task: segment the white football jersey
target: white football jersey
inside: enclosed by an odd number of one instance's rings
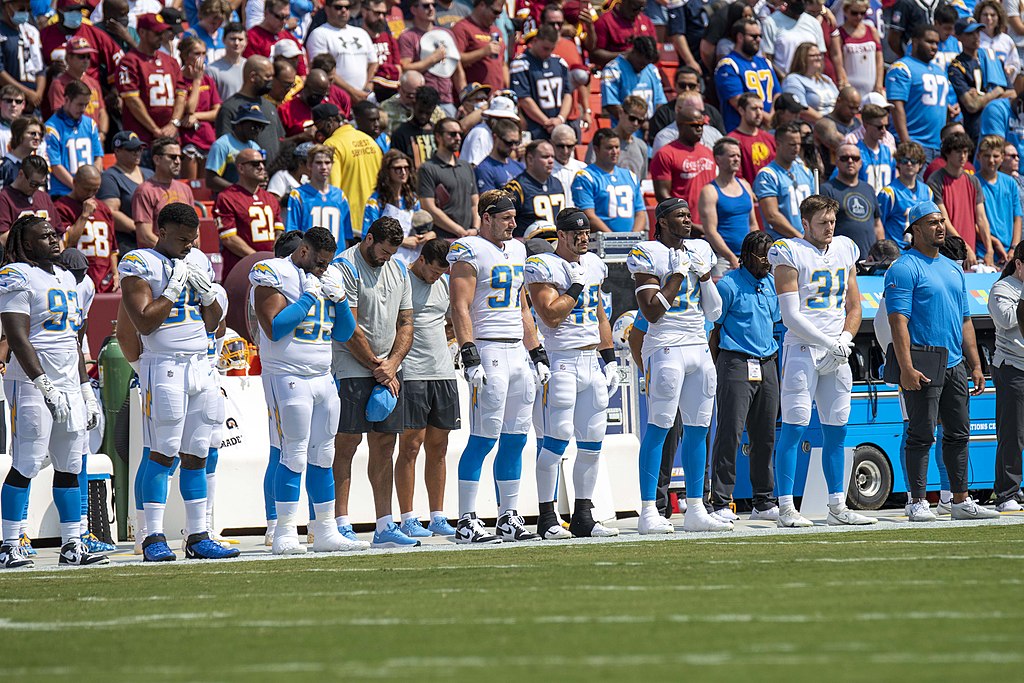
[[[454,241],[450,247],[447,258],[449,263],[464,262],[472,266],[477,274],[475,293],[470,311],[475,339],[522,339],[524,333],[521,308],[521,299],[526,258],[525,244],[517,240],[509,240],[499,247],[479,236],[470,236]]]
[[[79,384],[78,332],[84,320],[79,301],[76,282],[73,275],[59,266],[53,266],[53,273],[25,263],[12,263],[0,269],[0,310],[6,313],[23,313],[30,317],[29,341],[36,352],[44,372],[56,385],[66,388],[77,388]],[[11,379],[30,380],[21,367],[16,356],[13,352],[6,376]]]
[[[535,316],[547,350],[552,351],[579,349],[599,343],[598,310],[602,305],[601,286],[607,275],[607,267],[598,255],[587,252],[580,257],[580,262],[586,270],[586,284],[574,307],[565,319],[555,328],[548,327],[539,316]],[[545,253],[529,257],[526,262],[525,277],[526,284],[543,283],[554,285],[559,294],[564,294],[570,285],[569,262],[553,253]]]
[[[648,332],[645,337],[642,352],[645,357],[655,349],[679,346],[707,344],[704,313],[701,304],[700,281],[692,270],[687,275],[676,298],[670,302],[671,308],[656,322],[650,323]],[[671,275],[669,264],[670,248],[658,241],[646,241],[632,248],[627,258],[627,267],[632,275],[639,273],[654,275],[663,287]],[[695,251],[709,264],[713,266],[716,260],[713,250],[705,240],[688,239],[683,241],[687,250]]]
[[[143,354],[147,351],[160,354],[179,353],[206,353],[208,349],[208,335],[202,318],[200,296],[187,284],[162,325],[150,335],[141,335]],[[166,287],[173,267],[171,260],[154,250],[149,248],[135,250],[124,256],[119,263],[118,270],[121,278],[136,277],[143,279],[150,285],[154,299],[160,296]],[[185,261],[194,263],[206,271],[211,281],[214,277],[212,266],[204,253],[193,247],[185,257]]]
[[[769,249],[768,258],[773,267],[781,265],[795,268],[798,273],[798,292],[800,303],[800,311],[818,329],[830,338],[838,338],[843,331],[846,317],[845,303],[849,277],[856,274],[855,265],[860,255],[858,246],[850,238],[836,235],[823,253],[803,238],[791,238],[778,240]],[[809,343],[787,328],[783,344],[804,344]]]
[[[82,313],[83,320],[87,319],[96,294],[95,285],[90,277],[86,275],[81,282],[77,284],[76,288],[78,293],[79,303]]]
[[[332,357],[332,333],[335,317],[335,303],[319,296],[301,323],[289,334],[277,341],[272,341],[266,334],[262,327],[258,325],[260,338],[259,344],[261,361],[265,371],[277,374],[292,374],[302,376],[316,376],[330,373]],[[253,288],[261,286],[275,289],[285,297],[289,305],[295,303],[302,296],[301,271],[290,258],[266,259],[253,265],[249,275],[249,280]],[[251,301],[255,299],[255,288],[250,291]]]
[[[212,332],[208,333],[208,358],[214,371],[218,370],[218,363],[221,353],[224,337],[217,338],[218,329]],[[225,321],[228,310],[228,299],[226,291],[220,284],[214,283],[214,289],[216,292],[216,299],[222,308],[221,322]]]

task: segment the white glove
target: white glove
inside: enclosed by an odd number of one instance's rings
[[[582,264],[577,262],[568,264],[568,272],[570,280],[570,285],[577,284],[586,287],[586,267]]]
[[[844,331],[841,335],[833,344],[817,367],[819,374],[828,374],[835,371],[844,364],[846,363],[853,347],[852,336],[849,332]]]
[[[611,362],[604,365],[604,373],[608,389],[608,395],[610,399],[618,390],[620,385],[620,381],[617,362]]]
[[[86,429],[89,430],[96,428],[99,422],[100,408],[94,393],[90,382],[85,382],[80,385],[81,392],[86,406],[88,419]]]
[[[669,268],[671,273],[676,273],[685,276],[689,273],[691,261],[690,258],[690,252],[679,249],[670,249],[669,256]]]
[[[480,389],[487,381],[485,372],[482,366],[478,364],[465,369],[465,377],[470,386],[475,389]]]
[[[331,265],[326,270],[324,274],[320,279],[322,296],[327,299],[333,302],[338,303],[345,301],[347,297],[345,287],[340,269],[337,266]]]
[[[60,423],[66,423],[70,416],[70,406],[66,395],[58,389],[44,373],[33,380],[34,385],[42,394],[45,402],[52,415],[55,422]]]
[[[711,264],[703,259],[703,257],[697,252],[693,250],[689,250],[686,252],[689,256],[690,264],[690,268],[696,275],[698,279],[702,278],[711,271]]]
[[[307,293],[318,299],[320,298],[323,286],[320,279],[309,273],[305,273],[302,281],[303,293]]]
[[[188,275],[187,281],[189,285],[200,297],[201,305],[205,307],[211,305],[216,301],[217,293],[206,271],[197,264],[191,262],[187,263]]]
[[[161,294],[161,296],[170,300],[171,302],[176,303],[186,285],[189,276],[189,272],[188,264],[182,259],[176,259],[172,261],[172,269],[168,283]]]
[[[546,385],[550,379],[551,375],[551,371],[545,363],[541,362],[535,362],[534,365],[535,374],[537,379],[542,385]]]

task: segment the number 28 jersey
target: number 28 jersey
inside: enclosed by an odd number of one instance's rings
[[[579,258],[586,271],[586,284],[575,305],[566,318],[554,328],[548,327],[540,316],[536,316],[538,325],[548,350],[558,351],[584,348],[600,343],[598,308],[602,305],[601,286],[607,275],[607,267],[598,255],[587,252]],[[551,253],[530,256],[526,261],[525,278],[527,284],[544,283],[553,285],[561,296],[571,286],[569,271],[570,264],[563,258]]]
[[[141,336],[143,351],[157,354],[208,353],[209,339],[202,317],[200,296],[187,284],[173,305],[167,318],[153,333]],[[173,267],[172,260],[152,249],[138,249],[128,253],[119,261],[118,270],[122,280],[131,277],[137,277],[147,282],[155,299],[161,296],[168,283]],[[194,263],[204,270],[212,281],[214,276],[210,260],[198,249],[192,248],[184,260],[188,263]]]
[[[55,265],[53,273],[25,263],[12,263],[0,269],[0,310],[6,313],[21,313],[30,317],[29,341],[38,355],[44,371],[58,387],[74,389],[79,385],[78,360],[78,331],[83,323],[83,315],[79,302],[75,277],[69,272]],[[7,376],[12,379],[29,380],[16,356],[12,354]]]
[[[500,247],[480,236],[468,236],[453,242],[448,254],[448,262],[453,265],[458,262],[468,263],[476,272],[476,287],[470,313],[475,339],[522,339],[524,333],[520,298],[523,286],[526,255],[525,244],[513,239],[506,242]]]
[[[237,236],[257,252],[273,252],[277,231],[284,230],[280,217],[280,205],[276,198],[265,189],[259,188],[254,195],[240,185],[234,184],[218,195],[214,208],[214,214],[220,239]],[[226,248],[223,253],[224,276],[242,259]]]
[[[181,71],[174,57],[160,51],[151,57],[133,48],[121,59],[117,75],[117,91],[123,97],[140,97],[147,111],[155,124],[161,127],[168,125],[172,120],[175,97],[175,86],[181,77]],[[123,111],[124,130],[135,131],[147,144],[153,141],[153,135],[133,115],[130,108],[126,106]]]
[[[332,333],[335,317],[335,305],[319,296],[302,321],[293,331],[276,341],[270,339],[259,325],[259,344],[261,360],[265,371],[280,374],[291,374],[308,377],[328,374],[331,368],[332,354]],[[269,287],[281,293],[290,305],[299,300],[303,293],[301,271],[289,257],[264,260],[254,264],[248,276],[253,288],[250,292],[250,300],[255,301],[255,287]]]
[[[780,265],[794,268],[798,274],[798,293],[800,301],[800,312],[819,330],[830,338],[837,338],[843,332],[846,316],[846,297],[849,278],[856,273],[856,263],[860,256],[859,248],[849,237],[835,236],[824,253],[802,238],[793,238],[778,240],[769,248],[768,259],[774,268]],[[783,345],[808,343],[787,329]]]

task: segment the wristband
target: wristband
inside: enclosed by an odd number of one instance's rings
[[[655,298],[663,307],[666,312],[670,310],[671,306],[663,294],[659,291],[655,296]]]
[[[542,363],[546,366],[550,367],[550,363],[546,351],[541,344],[528,352],[531,360],[535,364]]]
[[[617,360],[614,349],[610,348],[598,350],[602,359],[606,364],[614,362],[617,362]]]
[[[460,348],[460,355],[463,367],[467,369],[481,364],[481,358],[478,350],[475,344],[471,342],[467,342]]]
[[[584,288],[584,285],[579,283],[572,283],[569,287],[564,294],[568,296],[574,301],[578,299]]]

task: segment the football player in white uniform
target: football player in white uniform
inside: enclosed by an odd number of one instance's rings
[[[22,216],[13,223],[8,234],[4,264],[0,271],[0,317],[13,356],[4,379],[4,390],[10,402],[12,429],[12,466],[0,492],[0,514],[4,544],[0,545],[0,568],[28,567],[34,565],[19,544],[19,536],[28,501],[29,483],[38,473],[47,454],[53,462],[53,498],[59,517],[62,544],[58,562],[63,565],[87,565],[108,563],[106,556],[90,553],[81,539],[79,474],[87,442],[86,429],[96,426],[100,411],[88,378],[77,335],[83,321],[74,276],[57,265],[61,241],[50,221],[34,216]]]
[[[259,325],[261,357],[267,402],[275,416],[281,439],[281,455],[275,476],[274,489],[277,512],[277,523],[272,544],[273,554],[296,554],[307,550],[299,542],[296,526],[302,472],[306,472],[308,493],[314,509],[312,551],[319,552],[366,549],[369,543],[349,540],[340,534],[334,519],[335,485],[332,469],[335,452],[334,437],[340,414],[340,400],[331,374],[332,340],[344,344],[356,327],[338,268],[330,265],[338,245],[328,229],[315,226],[304,233],[301,244],[291,256],[260,261],[250,270],[251,296]]]
[[[827,524],[857,525],[874,524],[877,520],[850,511],[845,505],[844,458],[845,441],[851,402],[852,372],[848,362],[853,336],[859,329],[862,317],[856,271],[859,249],[849,237],[834,235],[838,202],[813,194],[800,204],[804,236],[776,241],[769,250],[768,258],[773,268],[783,321],[787,329],[783,343],[781,375],[781,410],[782,426],[775,452],[775,477],[779,500],[778,527],[807,527],[813,524],[797,512],[792,501],[798,449],[810,420],[812,400],[816,405],[823,435],[822,466],[829,493]]]
[[[535,324],[523,293],[526,250],[523,243],[511,238],[516,224],[514,205],[506,192],[495,190],[481,194],[478,205],[481,221],[480,234],[455,240],[449,251],[452,318],[465,374],[471,390],[470,437],[459,463],[459,519],[455,538],[458,543],[490,543],[535,540],[540,537],[527,530],[517,510],[523,451],[528,438],[537,379],[544,383],[550,375],[548,358],[537,340]],[[476,501],[483,461],[497,442],[498,448],[493,470],[499,496],[497,535],[488,534],[476,514]],[[532,358],[536,374],[529,369]]]
[[[707,458],[707,439],[717,385],[716,371],[707,342],[706,321],[716,321],[721,314],[722,300],[710,275],[716,259],[710,245],[703,240],[689,238],[692,226],[690,209],[685,199],[669,198],[659,203],[656,209],[656,239],[634,246],[627,258],[627,265],[635,281],[638,307],[650,324],[641,348],[647,381],[648,423],[640,448],[640,487],[642,508],[637,530],[642,534],[673,533],[673,525],[658,513],[656,506],[657,485],[664,443],[679,410],[683,426],[682,446],[686,481],[686,504],[684,531],[730,531],[733,525],[708,514],[703,502],[703,495]]]
[[[173,202],[162,209],[157,218],[158,241],[154,248],[131,251],[119,263],[123,305],[142,341],[139,374],[143,400],[143,428],[148,431],[149,457],[142,475],[143,504],[147,535],[142,544],[144,561],[171,561],[177,558],[166,543],[163,524],[170,475],[177,455],[181,456],[179,487],[185,504],[186,558],[219,559],[238,556],[238,550],[224,548],[209,538],[206,522],[206,463],[211,435],[217,416],[215,374],[208,361],[208,333],[218,328],[222,313],[212,281],[212,268],[206,256],[192,246],[198,235],[199,218],[192,206]]]
[[[570,537],[605,537],[618,535],[618,529],[605,527],[593,520],[591,499],[597,482],[600,452],[607,425],[606,411],[610,397],[619,387],[618,366],[612,345],[611,332],[602,301],[601,286],[607,275],[607,267],[597,255],[588,252],[590,222],[582,211],[571,208],[561,210],[556,217],[557,245],[554,253],[531,256],[526,261],[525,276],[534,310],[551,360],[551,376],[543,392],[543,445],[536,464],[539,510],[537,532],[543,539],[560,539]],[[554,510],[560,462],[571,437],[575,437],[577,449],[573,478],[576,498],[568,532],[562,526]],[[598,357],[605,362],[602,372]]]

